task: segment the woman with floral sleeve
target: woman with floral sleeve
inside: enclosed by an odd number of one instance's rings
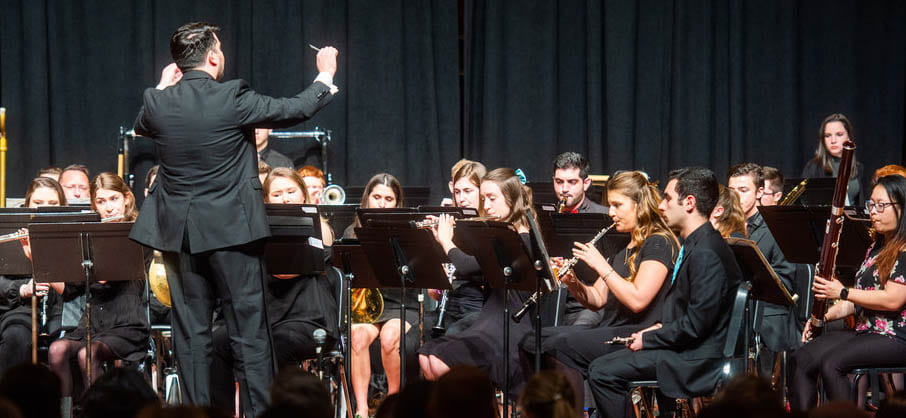
[[[829,400],[853,400],[847,373],[854,368],[902,365],[906,358],[906,251],[906,220],[903,216],[903,204],[906,200],[906,177],[890,175],[879,179],[872,191],[871,198],[866,204],[877,237],[856,275],[855,287],[847,288],[834,278],[815,277],[813,287],[816,297],[826,299],[841,299],[828,310],[825,321],[837,320],[853,313],[857,317],[855,330],[832,331],[816,338],[796,351],[791,357],[792,379],[790,387],[792,409],[804,411],[816,405],[817,399],[817,384],[820,377]],[[811,327],[807,322],[803,335],[804,342],[811,337]]]

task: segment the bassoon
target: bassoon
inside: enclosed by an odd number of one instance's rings
[[[826,279],[834,278],[840,237],[844,218],[844,208],[849,182],[853,167],[853,156],[856,146],[852,141],[848,140],[843,143],[843,150],[835,185],[830,215],[827,221],[825,233],[816,270],[816,275]],[[827,300],[815,298],[812,307],[810,321],[812,330],[811,335],[816,336],[821,333],[825,325],[825,315],[827,311]]]

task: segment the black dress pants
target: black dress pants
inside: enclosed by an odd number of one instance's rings
[[[829,400],[848,400],[853,402],[850,381],[847,375],[853,368],[868,367],[901,366],[906,360],[906,344],[898,339],[877,334],[867,333],[858,334],[850,330],[839,330],[826,333],[801,347],[790,356],[790,397],[791,409],[805,411],[817,405],[817,385],[819,377]]]
[[[8,321],[9,323],[0,330],[0,377],[8,369],[19,364],[26,363],[31,361],[31,327],[14,321]]]
[[[207,405],[211,404],[212,364],[212,331],[213,311],[218,298],[220,302],[237,370],[236,377],[239,387],[242,412],[249,417],[258,417],[267,407],[269,385],[273,381],[274,368],[271,339],[264,303],[265,266],[263,256],[263,240],[248,244],[197,254],[167,252],[163,253],[173,305],[172,313],[172,332],[174,349],[178,363],[184,398],[190,404]]]

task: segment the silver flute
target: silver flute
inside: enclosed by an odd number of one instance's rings
[[[527,314],[529,309],[537,304],[541,297],[546,293],[555,290],[551,289],[549,290],[536,292],[526,300],[522,308],[512,315],[513,321],[518,323]],[[555,280],[557,288],[561,286],[560,279],[565,276],[568,272],[572,270],[579,261],[578,257],[573,256],[558,271]],[[595,235],[588,243],[588,245],[595,245],[609,230],[613,228],[614,224],[612,224],[604,228]]]

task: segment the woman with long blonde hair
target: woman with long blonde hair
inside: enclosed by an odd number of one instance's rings
[[[608,260],[594,246],[576,242],[573,255],[588,265],[599,275],[593,283],[587,284],[579,280],[572,273],[566,275],[562,281],[579,302],[591,310],[605,310],[603,321],[596,327],[578,326],[548,328],[542,329],[542,355],[546,366],[556,368],[568,377],[576,390],[578,403],[584,402],[583,384],[581,374],[585,374],[590,363],[598,357],[613,351],[626,348],[621,344],[606,345],[602,343],[616,337],[625,337],[659,322],[661,316],[660,303],[670,285],[670,277],[679,248],[678,239],[670,229],[658,208],[661,200],[659,189],[640,171],[626,171],[615,174],[607,184],[607,194],[614,231],[630,235],[630,243]],[[523,350],[534,351],[530,344],[522,343]]]

